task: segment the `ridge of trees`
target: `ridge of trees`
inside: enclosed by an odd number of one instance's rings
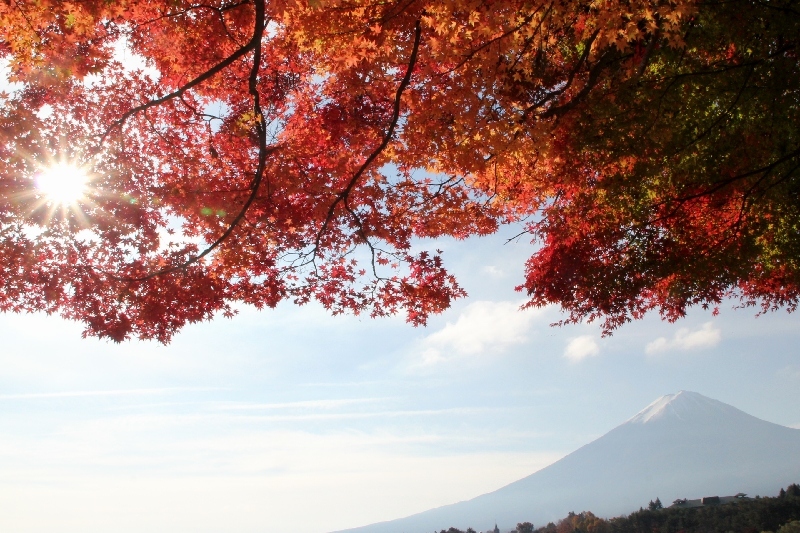
[[[721,505],[710,505],[692,508],[676,507],[640,509],[626,516],[603,519],[588,511],[573,513],[555,523],[551,523],[535,529],[530,522],[519,523],[513,533],[703,533],[733,531],[740,533],[797,533],[800,529],[800,484],[791,484],[776,497],[757,497]],[[474,529],[468,528],[466,532],[452,527],[439,533],[475,533]]]

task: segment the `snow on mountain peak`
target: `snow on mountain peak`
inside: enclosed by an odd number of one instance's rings
[[[737,410],[728,405],[691,391],[679,391],[678,393],[665,395],[659,398],[626,422],[633,424],[643,424],[665,418],[675,418],[680,419],[697,417],[699,415],[708,415],[722,411]]]
[[[626,422],[547,467],[497,490],[466,501],[443,506],[404,518],[366,526],[338,533],[395,533],[401,531],[438,531],[448,527],[465,529],[469,526],[489,529],[493,523],[506,530],[523,521],[545,523],[559,519],[574,509],[590,509],[599,516],[618,516],[638,507],[646,499],[658,495],[664,502],[689,495],[750,493],[763,494],[797,481],[800,477],[800,429],[792,429],[761,420],[724,403],[687,390],[661,397]]]

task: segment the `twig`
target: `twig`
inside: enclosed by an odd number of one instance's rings
[[[266,126],[260,103],[260,96],[257,89],[258,76],[261,59],[261,42],[265,26],[265,7],[263,2],[255,2],[256,20],[253,38],[248,46],[258,43],[253,48],[253,65],[249,78],[249,91],[253,98],[253,108],[256,119],[256,127],[258,134],[259,146],[258,163],[251,186],[251,192],[238,214],[230,223],[224,233],[199,254],[179,264],[164,268],[140,277],[120,277],[112,275],[110,277],[118,281],[138,282],[184,269],[197,262],[210,253],[228,238],[237,226],[244,218],[247,211],[255,199],[264,175],[267,157],[279,147],[266,147]]]
[[[336,197],[329,209],[326,217],[315,239],[314,257],[316,256],[323,235],[327,229],[333,217],[335,210],[339,203],[346,200],[359,179],[367,169],[388,145],[393,136],[399,120],[402,95],[410,83],[412,72],[416,64],[421,37],[421,25],[418,19],[415,25],[415,36],[412,50],[406,72],[396,92],[392,118],[388,128],[381,143],[369,156],[354,174],[345,188]]]

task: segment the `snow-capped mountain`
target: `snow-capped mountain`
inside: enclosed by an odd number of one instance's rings
[[[742,492],[752,495],[774,495],[779,488],[800,481],[800,431],[761,420],[726,404],[689,391],[683,391],[661,397],[618,427],[542,470],[490,493],[462,502],[434,509],[404,518],[348,530],[348,533],[424,533],[453,526],[463,529],[471,527],[479,531],[488,530],[497,522],[501,530],[512,529],[517,522],[530,521],[538,526],[564,517],[571,511],[589,510],[600,516],[614,516],[631,512],[658,497],[667,505],[676,498],[734,494]]]

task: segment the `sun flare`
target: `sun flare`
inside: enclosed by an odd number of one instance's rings
[[[74,204],[84,197],[87,188],[89,177],[84,169],[67,163],[57,163],[41,171],[36,178],[36,187],[53,203],[64,206]]]

